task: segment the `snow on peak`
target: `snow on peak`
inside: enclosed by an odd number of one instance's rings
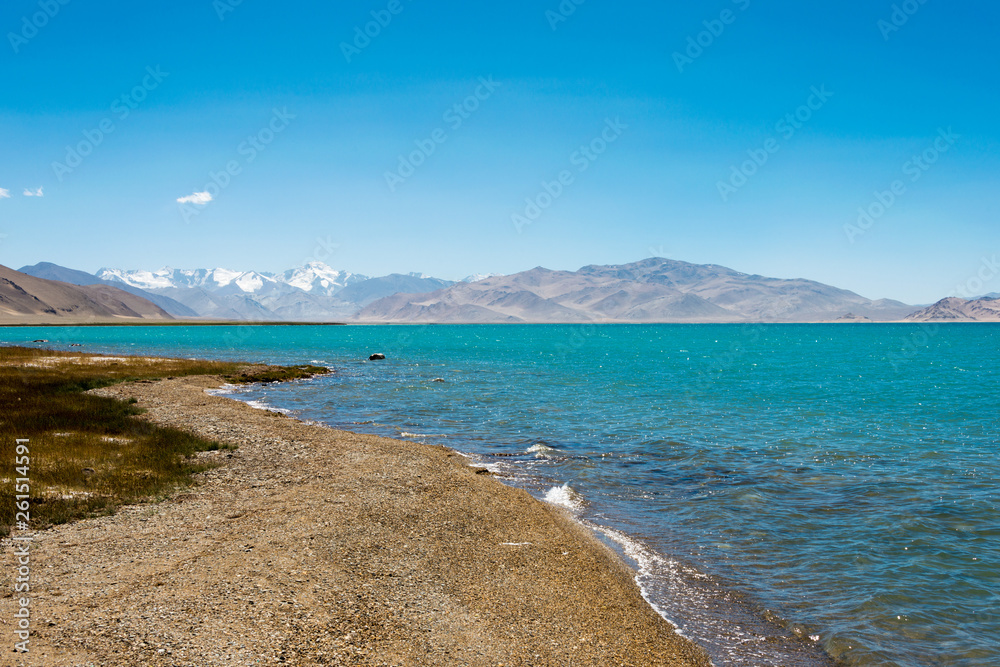
[[[131,286],[143,289],[169,287],[173,286],[170,275],[166,269],[155,272],[145,271],[129,271],[118,269],[101,268],[95,275],[102,280],[119,281]]]
[[[333,295],[347,285],[367,279],[368,277],[334,269],[319,261],[311,261],[298,268],[291,269],[281,274],[272,274],[253,271],[237,271],[226,268],[179,270],[166,267],[157,271],[129,270],[103,268],[94,275],[104,280],[116,280],[141,289],[180,288],[201,288],[212,291],[224,288],[237,289],[245,293],[258,293],[269,285],[283,284],[308,292],[326,295]]]
[[[322,262],[313,260],[298,268],[289,270],[282,274],[278,279],[292,286],[307,292],[315,292],[330,295],[334,294],[347,285],[365,279],[365,277],[334,269]]]
[[[493,273],[485,274],[477,273],[471,275],[464,278],[461,282],[467,283],[471,283],[476,282],[490,278],[505,275],[500,273]]]

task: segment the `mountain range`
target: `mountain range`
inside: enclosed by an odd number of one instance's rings
[[[368,322],[750,322],[830,321],[850,313],[876,321],[899,320],[915,311],[915,307],[891,300],[874,301],[842,289],[803,279],[779,279],[747,274],[717,265],[700,265],[660,258],[654,258],[617,266],[586,266],[575,272],[550,270],[540,267],[508,276],[498,276],[472,283],[460,283],[426,294],[396,294],[363,307],[353,319]]]
[[[5,323],[36,324],[54,322],[79,322],[134,320],[169,320],[174,319],[167,312],[147,299],[108,285],[96,284],[81,286],[30,276],[0,265],[0,319]]]
[[[21,267],[21,272],[32,276],[79,285],[110,285],[146,298],[176,317],[219,320],[328,322],[347,320],[363,307],[383,297],[402,292],[428,292],[450,286],[452,282],[417,274],[396,274],[374,278],[334,269],[319,261],[277,274],[252,271],[235,271],[221,268],[185,270],[166,268],[156,271],[103,268],[92,274],[47,263]]]
[[[720,265],[701,265],[660,258],[652,258],[628,264],[609,266],[590,265],[575,271],[555,271],[540,267],[510,275],[474,275],[458,283],[421,274],[394,274],[375,278],[334,269],[319,261],[280,273],[210,269],[145,271],[104,268],[93,274],[45,263],[22,267],[23,274],[92,288],[113,287],[152,301],[155,308],[175,317],[242,321],[439,322],[777,322],[943,320],[991,318],[992,306],[987,296],[977,306],[958,298],[923,309],[892,300],[871,300],[853,292],[805,279],[780,279],[743,273]]]
[[[906,317],[906,321],[921,322],[968,322],[972,321],[987,322],[995,322],[1000,321],[1000,298],[996,296],[986,296],[971,300],[962,299],[957,297],[949,297]]]

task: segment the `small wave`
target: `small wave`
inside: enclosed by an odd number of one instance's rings
[[[256,409],[288,415],[293,413],[291,410],[281,408],[273,407],[262,401],[256,400],[246,401],[246,404]]]
[[[536,443],[527,449],[527,453],[534,454],[535,458],[552,458],[559,453],[559,450],[541,443]]]
[[[688,638],[681,630],[681,626],[668,615],[665,609],[655,603],[651,596],[648,584],[650,580],[654,578],[657,570],[669,572],[677,568],[677,564],[664,558],[639,541],[620,531],[608,527],[590,524],[591,528],[603,534],[618,545],[626,556],[636,563],[636,571],[635,580],[644,599],[661,617],[677,629],[679,634]]]
[[[546,492],[544,498],[546,502],[564,507],[576,511],[582,509],[584,504],[582,497],[567,484],[553,487]]]
[[[217,388],[204,389],[205,393],[214,396],[226,396],[232,394],[248,392],[252,390],[252,386],[246,385],[224,384]]]

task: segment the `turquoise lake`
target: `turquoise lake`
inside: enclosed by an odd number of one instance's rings
[[[297,417],[337,427],[453,447],[497,472],[505,481],[566,507],[633,562],[647,599],[686,635],[706,646],[716,665],[885,665],[1000,666],[1000,475],[998,399],[1000,392],[1000,324],[852,325],[557,325],[0,328],[0,342],[99,352],[324,364],[335,372],[323,378],[241,391],[232,397],[294,412]],[[386,353],[387,361],[368,362],[372,352]]]

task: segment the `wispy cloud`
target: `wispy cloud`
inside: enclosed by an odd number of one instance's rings
[[[23,195],[29,197],[44,197],[43,191],[43,187],[40,187],[36,190],[32,190],[27,188],[23,191]]]
[[[175,201],[182,204],[187,203],[202,205],[205,205],[213,200],[212,196],[209,192],[206,191],[202,192],[197,192],[187,196],[179,198]]]
[[[11,197],[9,189],[1,188],[0,189],[0,199],[12,198]]]

